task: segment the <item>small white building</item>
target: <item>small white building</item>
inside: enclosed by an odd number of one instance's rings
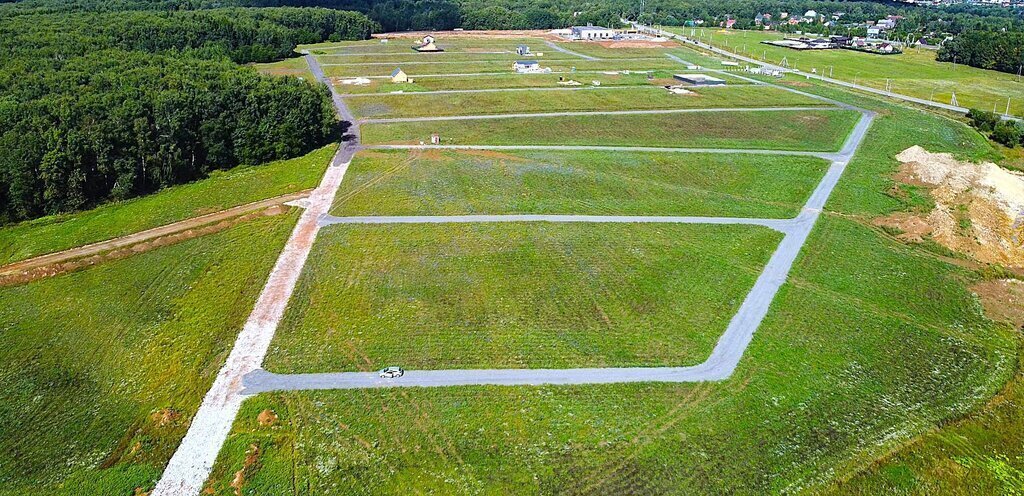
[[[522,56],[526,56],[531,55],[530,48],[526,45],[518,45],[516,49],[516,54]]]
[[[537,61],[516,61],[513,65],[513,69],[518,73],[547,73],[551,72],[550,68],[542,68]]]
[[[575,26],[571,28],[571,38],[577,40],[606,40],[615,38],[617,34],[615,30],[599,26]]]

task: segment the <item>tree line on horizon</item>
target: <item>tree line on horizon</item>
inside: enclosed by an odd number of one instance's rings
[[[271,61],[294,55],[296,44],[366,38],[380,26],[361,13],[323,9],[299,8],[257,9],[232,8],[190,11],[174,11],[10,13],[0,8],[0,224],[88,208],[109,201],[123,200],[207,176],[213,170],[298,156],[333,139],[340,131],[326,86],[298,79],[265,76],[242,64]]]

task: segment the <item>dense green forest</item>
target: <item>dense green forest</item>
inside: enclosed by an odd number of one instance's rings
[[[110,12],[95,9],[79,12],[42,12],[5,4],[0,12],[0,223],[86,208],[106,201],[125,199],[205,176],[210,170],[295,156],[323,144],[339,132],[326,88],[294,78],[272,78],[237,64],[272,60],[292,55],[295,44],[366,37],[379,26],[360,13],[304,8]]]
[[[1006,32],[973,31],[960,34],[942,46],[937,55],[937,60],[950,62],[954,61],[976,67],[1012,73],[1017,73],[1024,64],[1024,32]]]

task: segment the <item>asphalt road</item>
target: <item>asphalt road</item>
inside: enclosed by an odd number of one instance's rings
[[[602,59],[595,57],[587,55],[572,51],[557,44],[551,41],[544,41],[548,46],[553,49],[560,52],[573,55],[581,58],[586,60],[597,61]]]
[[[758,107],[746,108],[742,107],[730,108],[695,108],[673,109],[631,110],[607,111],[579,111],[557,112],[493,114],[446,116],[403,117],[397,118],[365,119],[359,121],[364,124],[376,124],[406,122],[421,122],[467,120],[505,119],[553,117],[595,116],[667,114],[700,113],[743,112],[798,111],[843,110],[838,107],[826,107],[802,106],[804,107],[772,107],[762,108]]]

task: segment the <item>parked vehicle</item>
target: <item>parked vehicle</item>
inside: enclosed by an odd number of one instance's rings
[[[405,371],[400,367],[396,367],[392,366],[383,369],[379,371],[379,376],[382,378],[398,378],[403,376]]]

